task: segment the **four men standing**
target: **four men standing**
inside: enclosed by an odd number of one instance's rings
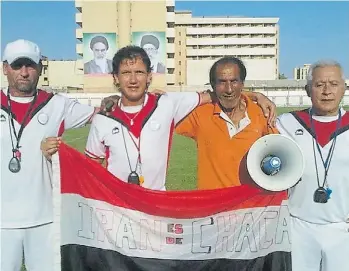
[[[256,140],[266,134],[279,132],[290,137],[300,145],[306,157],[306,171],[298,184],[290,189],[289,198],[292,226],[292,260],[293,270],[319,270],[321,262],[324,270],[346,270],[348,265],[349,245],[349,227],[346,220],[349,216],[349,180],[344,169],[349,166],[348,156],[343,151],[349,142],[349,115],[339,106],[344,94],[345,86],[342,70],[339,64],[334,62],[316,63],[311,69],[306,91],[312,101],[312,107],[308,110],[283,114],[277,120],[277,131],[268,123],[260,107],[275,109],[262,94],[242,92],[247,70],[241,60],[231,57],[225,57],[217,61],[210,70],[210,82],[214,92],[200,93],[170,93],[163,95],[149,94],[147,90],[151,81],[151,62],[145,50],[136,46],[129,46],[119,50],[113,58],[113,72],[114,84],[121,90],[121,99],[109,115],[97,114],[93,119],[85,153],[90,157],[99,161],[107,159],[109,171],[124,181],[141,185],[146,188],[165,191],[165,178],[173,131],[197,140],[198,150],[198,189],[210,189],[236,186],[250,180],[243,161],[249,149]],[[1,181],[1,232],[1,270],[15,270],[21,267],[23,250],[28,270],[49,270],[52,264],[50,232],[52,223],[52,205],[50,164],[43,156],[39,147],[43,138],[61,135],[65,129],[80,127],[88,122],[97,110],[79,104],[61,96],[47,93],[36,88],[41,69],[40,50],[36,45],[28,41],[20,40],[6,45],[4,56],[4,74],[8,77],[9,88],[1,92],[2,135],[1,139],[3,148],[1,162],[3,177]],[[257,101],[260,106],[252,102]]]

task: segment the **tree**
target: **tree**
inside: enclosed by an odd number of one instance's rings
[[[280,74],[279,73],[278,79],[288,79],[285,75],[284,73]]]

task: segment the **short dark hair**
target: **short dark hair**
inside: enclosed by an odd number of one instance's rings
[[[105,45],[107,50],[109,49],[109,45],[107,39],[103,36],[96,36],[92,38],[90,42],[90,46],[91,50],[93,50],[93,46],[97,43],[99,43],[99,42],[104,44]]]
[[[247,73],[246,68],[243,62],[239,59],[235,57],[231,57],[227,56],[216,61],[212,66],[209,73],[210,83],[212,88],[214,88],[215,87],[217,78],[216,73],[217,67],[220,65],[231,64],[235,64],[239,67],[240,79],[243,83],[245,81],[246,75]]]
[[[118,50],[116,54],[114,56],[112,62],[112,68],[113,66],[112,74],[118,74],[121,62],[126,59],[132,60],[138,58],[140,58],[146,66],[147,72],[151,72],[152,71],[150,58],[149,57],[144,49],[138,46],[130,45],[129,45]]]

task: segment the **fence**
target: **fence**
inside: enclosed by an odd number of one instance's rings
[[[305,107],[311,105],[311,101],[309,97],[308,98],[304,91],[259,91],[270,99],[279,107]],[[78,100],[80,103],[89,105],[94,106],[98,106],[101,104],[101,100],[105,97],[112,95],[112,93],[63,93],[61,94],[69,97],[69,98]],[[349,106],[349,91],[346,91],[345,95],[342,101],[342,106]]]

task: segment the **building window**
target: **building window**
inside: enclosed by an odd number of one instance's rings
[[[181,65],[181,61],[179,61],[179,65]]]

